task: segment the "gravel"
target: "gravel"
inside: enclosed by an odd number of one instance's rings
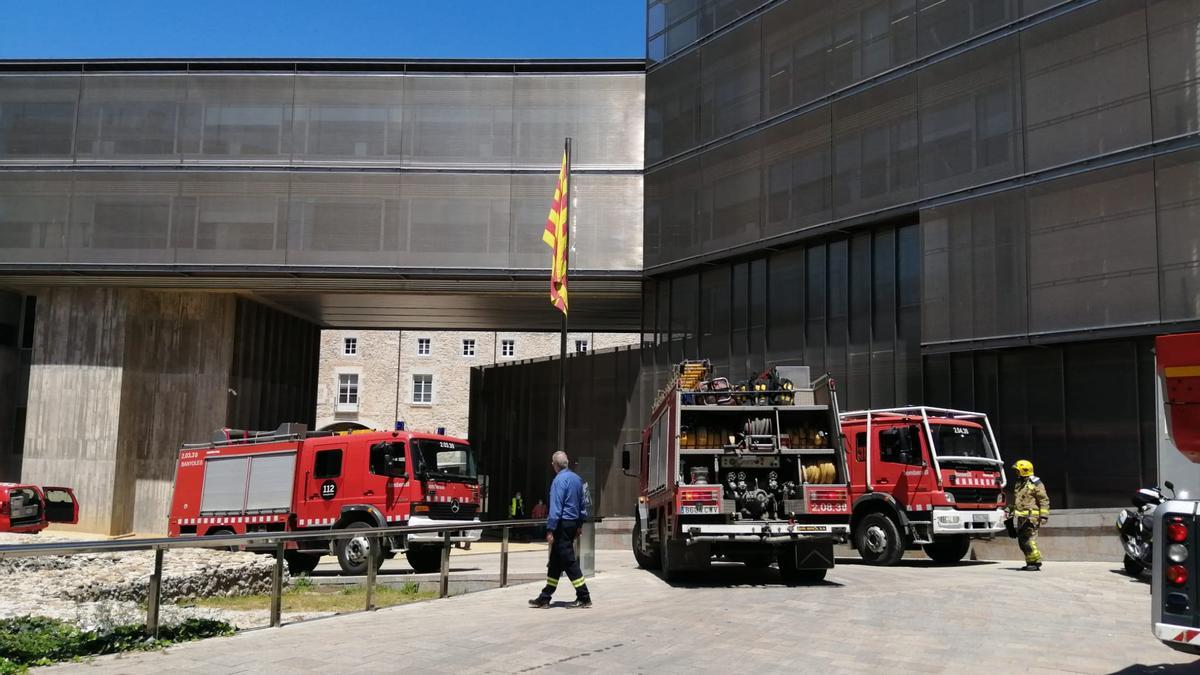
[[[153,570],[154,552],[139,551],[65,556],[0,559],[0,618],[34,615],[69,621],[87,629],[146,621],[145,604],[149,577]],[[160,614],[161,624],[172,624],[192,617],[224,620],[240,628],[265,625],[269,619],[265,612],[243,612],[188,606],[188,600],[204,597],[250,595],[271,592],[272,557],[251,553],[188,548],[170,550],[165,553]],[[0,545],[77,541],[52,536],[0,533]],[[316,615],[285,614],[290,621]]]

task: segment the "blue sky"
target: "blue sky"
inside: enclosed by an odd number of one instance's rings
[[[196,57],[471,58],[643,58],[645,51],[645,0],[176,0],[0,0],[0,58],[192,58]]]

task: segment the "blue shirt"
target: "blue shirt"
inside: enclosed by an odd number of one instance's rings
[[[549,496],[549,509],[546,527],[547,531],[554,531],[560,520],[569,520],[578,521],[585,520],[588,516],[584,502],[584,492],[582,479],[569,469],[564,469],[558,472],[551,485]]]

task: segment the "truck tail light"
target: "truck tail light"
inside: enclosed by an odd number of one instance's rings
[[[1188,582],[1188,573],[1187,568],[1179,564],[1171,564],[1166,571],[1166,577],[1169,583],[1176,586],[1181,586]]]
[[[414,514],[429,513],[431,507],[427,504],[417,504],[412,507],[412,513]]]
[[[1179,518],[1167,525],[1167,537],[1170,542],[1180,543],[1186,541],[1188,534],[1188,528]]]

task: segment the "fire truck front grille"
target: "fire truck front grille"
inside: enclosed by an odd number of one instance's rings
[[[430,503],[429,506],[428,516],[432,519],[437,520],[471,520],[476,517],[477,505],[473,504],[459,504],[457,512],[454,511],[454,505],[450,503]]]
[[[999,500],[999,490],[991,489],[967,488],[949,488],[945,491],[954,496],[956,503],[962,504],[997,503]]]

